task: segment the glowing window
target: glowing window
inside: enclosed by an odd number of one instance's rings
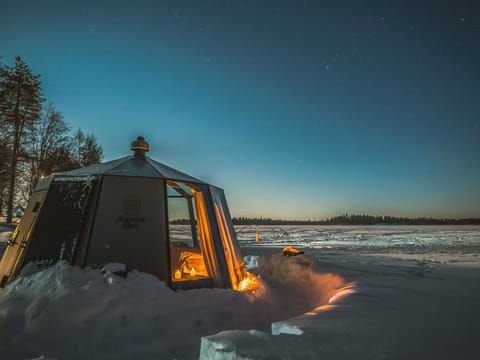
[[[168,211],[169,216],[170,251],[171,277],[172,283],[180,285],[185,282],[196,282],[201,280],[208,281],[215,271],[214,266],[214,254],[211,242],[210,228],[208,224],[208,220],[201,186],[175,181],[167,181]]]

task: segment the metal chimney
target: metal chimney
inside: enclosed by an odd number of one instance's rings
[[[134,154],[135,157],[140,158],[146,158],[145,153],[149,151],[149,146],[148,142],[146,142],[143,136],[138,136],[136,140],[134,140],[131,144],[131,150],[133,150]]]

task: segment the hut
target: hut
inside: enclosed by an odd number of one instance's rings
[[[33,193],[23,218],[12,234],[0,263],[0,288],[12,281],[26,263],[33,262],[42,266],[48,266],[60,260],[81,266],[101,266],[107,263],[124,263],[127,271],[136,270],[153,274],[174,289],[213,287],[240,289],[241,283],[247,276],[223,190],[165,165],[146,156],[149,146],[143,137],[138,137],[132,144],[133,155],[107,162],[61,173],[55,173],[40,180]]]

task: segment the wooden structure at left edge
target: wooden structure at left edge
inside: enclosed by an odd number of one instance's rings
[[[30,202],[21,221],[12,234],[0,263],[0,287],[4,286],[13,280],[25,264],[33,262],[43,266],[48,266],[60,260],[65,260],[71,264],[82,266],[100,266],[106,263],[123,263],[129,271],[134,269],[153,274],[175,289],[214,287],[239,289],[240,283],[247,275],[238,244],[223,190],[158,162],[146,156],[149,146],[143,137],[138,137],[132,144],[133,155],[115,160],[62,173],[56,173],[41,179],[32,195]]]

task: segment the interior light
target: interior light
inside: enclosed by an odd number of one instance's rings
[[[182,275],[181,271],[180,270],[176,270],[174,276],[175,279],[177,280],[181,279]]]

